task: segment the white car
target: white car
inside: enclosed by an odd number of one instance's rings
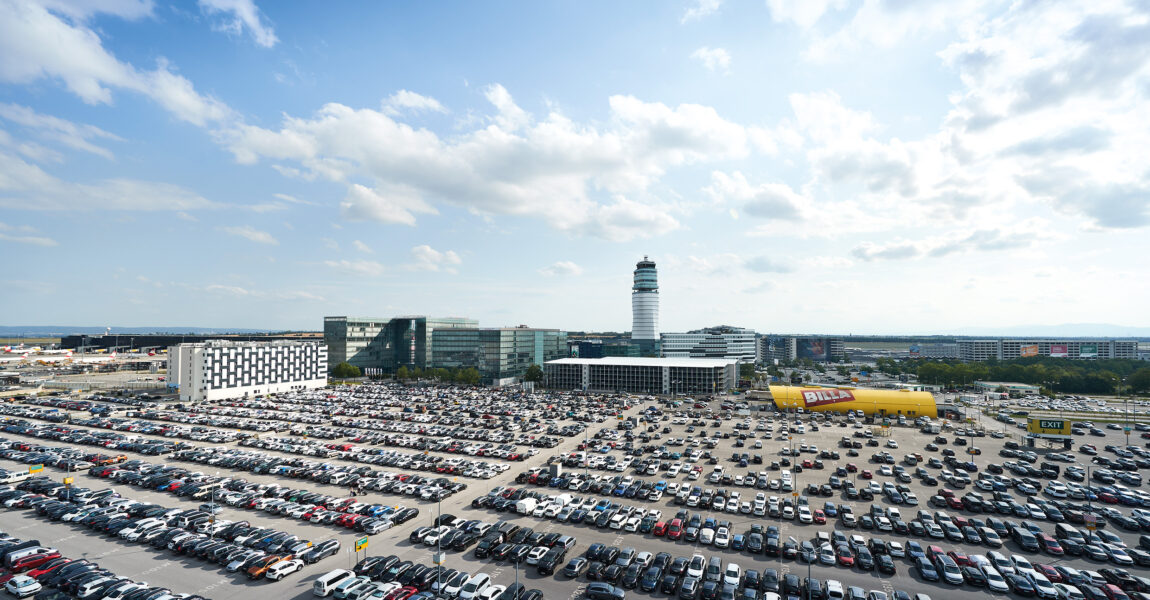
[[[898,442],[893,439],[891,439],[887,441],[886,446],[889,448],[896,449],[899,447]]]
[[[266,578],[273,581],[278,581],[290,574],[299,571],[303,566],[303,560],[294,559],[292,560],[284,561],[276,564],[269,568],[266,573]]]
[[[727,567],[723,574],[723,585],[732,585],[737,586],[740,584],[742,576],[742,571],[740,566],[735,563],[728,563]]]
[[[24,598],[36,594],[42,590],[42,585],[30,576],[24,575],[17,575],[11,579],[4,585],[7,592],[18,598]]]
[[[800,523],[805,524],[809,524],[813,523],[813,516],[809,506],[800,506],[798,510],[798,519]]]
[[[500,585],[489,586],[479,597],[479,600],[493,600],[496,598],[506,590],[506,586]]]
[[[729,546],[731,537],[728,528],[724,527],[720,527],[716,532],[713,541],[713,545],[718,548],[726,548]]]
[[[1054,585],[1060,599],[1061,600],[1085,600],[1085,596],[1077,587],[1062,583],[1055,583]]]
[[[1057,596],[1057,590],[1054,586],[1045,576],[1040,573],[1035,572],[1027,574],[1027,577],[1035,588],[1038,596],[1042,598],[1051,598]]]
[[[539,546],[532,549],[527,556],[526,563],[529,565],[536,565],[539,561],[549,550],[549,548],[543,546]]]
[[[1002,575],[992,566],[988,564],[981,565],[981,570],[987,581],[987,587],[992,591],[1002,593],[1007,593],[1011,590]]]

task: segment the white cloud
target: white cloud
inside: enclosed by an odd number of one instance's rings
[[[203,288],[208,292],[239,297],[254,296],[254,292],[243,287],[237,286],[218,284],[211,284]]]
[[[974,252],[995,252],[1030,248],[1039,243],[1054,238],[1049,232],[1049,223],[1038,218],[1009,227],[979,229],[966,233],[955,231],[945,236],[915,241],[899,238],[883,244],[866,241],[856,246],[851,252],[852,256],[862,261],[911,259],[920,258],[941,258],[956,254],[968,254]]]
[[[111,15],[128,20],[136,20],[153,16],[154,6],[153,0],[37,0],[41,5],[54,12],[65,15],[72,19],[80,21],[88,19],[97,14]]]
[[[354,248],[358,251],[362,253],[373,254],[374,250],[369,246],[363,242],[359,240],[354,240],[352,244]]]
[[[198,4],[206,15],[219,17],[213,24],[213,29],[232,35],[241,36],[245,29],[249,32],[253,39],[258,45],[268,48],[273,47],[278,41],[272,26],[265,24],[263,15],[253,0],[198,0]]]
[[[845,0],[767,0],[766,3],[773,21],[777,23],[790,22],[804,29],[810,28],[818,22],[829,9],[840,9],[846,4]]]
[[[456,272],[454,266],[460,265],[462,261],[458,254],[452,250],[438,251],[427,245],[417,245],[410,250],[413,262],[409,267],[414,270],[425,271],[438,271],[443,270],[452,273]]]
[[[14,155],[0,151],[0,207],[29,210],[110,211],[146,211],[169,210],[183,211],[196,209],[219,208],[219,204],[211,202],[189,190],[170,184],[129,179],[111,179],[90,183],[74,183],[61,180]]]
[[[486,125],[445,139],[428,130],[415,128],[381,111],[327,104],[311,119],[286,116],[279,131],[244,125],[221,132],[221,139],[243,165],[270,159],[288,176],[346,183],[348,192],[340,206],[345,219],[414,226],[418,214],[436,214],[435,203],[450,203],[477,213],[538,217],[562,231],[620,240],[656,235],[678,228],[678,221],[645,193],[670,169],[690,164],[746,157],[753,144],[747,128],[721,118],[712,107],[688,104],[671,107],[626,96],[609,97],[610,117],[606,125],[579,124],[554,111],[539,119],[520,108],[502,86],[492,85],[483,92],[496,111]]]
[[[49,238],[38,236],[18,235],[20,233],[24,233],[35,232],[34,228],[27,226],[14,227],[0,221],[0,241],[4,241],[46,247],[58,246],[58,243],[54,240]],[[12,234],[17,233],[17,236]]]
[[[978,27],[977,20],[985,18],[991,10],[1008,4],[1007,0],[950,0],[946,2],[905,2],[893,0],[864,0],[849,22],[828,36],[816,38],[804,54],[807,58],[818,61],[839,60],[856,60],[859,51],[873,47],[887,49],[912,38],[920,38],[954,29],[967,30]],[[812,12],[832,3],[841,9],[846,4],[843,0],[825,1],[796,0],[794,4]],[[771,3],[779,0],[767,0]]]
[[[794,269],[791,265],[768,256],[754,256],[746,259],[743,264],[745,268],[751,271],[759,273],[791,273]]]
[[[383,102],[383,111],[390,115],[399,115],[402,111],[419,112],[430,112],[447,113],[447,110],[437,99],[406,90],[400,90],[392,95]]]
[[[713,72],[729,73],[730,69],[731,57],[727,50],[720,48],[712,48],[704,46],[695,50],[691,55],[692,58],[700,62],[704,67]]]
[[[71,148],[87,152],[111,159],[113,154],[106,149],[93,143],[93,139],[102,139],[122,141],[122,138],[91,125],[78,124],[56,117],[39,113],[32,109],[21,105],[0,103],[0,117],[9,121],[23,126],[42,138],[54,141]]]
[[[558,276],[561,277],[572,277],[581,275],[584,269],[572,261],[558,261],[549,266],[538,270],[542,275],[550,277]]]
[[[376,261],[362,260],[353,261],[343,260],[336,261],[335,260],[324,261],[325,265],[334,269],[351,273],[357,275],[372,277],[379,276],[385,272],[386,268],[383,264]]]
[[[112,104],[112,87],[135,92],[150,97],[179,119],[201,126],[235,117],[230,109],[216,99],[199,94],[187,79],[172,72],[165,60],[159,58],[155,71],[143,71],[120,61],[103,47],[99,35],[80,20],[69,23],[39,4],[14,0],[0,0],[0,81],[24,85],[44,79],[58,79],[73,93],[89,104]],[[135,15],[129,8],[137,4],[123,3],[127,8],[111,13],[117,16]],[[83,6],[77,2],[49,3],[53,8]],[[118,3],[106,2],[95,6],[114,7]]]
[[[722,4],[723,0],[693,0],[682,16],[680,22],[684,24],[690,21],[704,18],[718,11]]]
[[[236,236],[244,238],[257,243],[271,245],[278,245],[278,241],[270,233],[255,229],[250,226],[229,226],[220,228],[224,232]]]
[[[741,172],[736,171],[730,174],[713,171],[711,185],[704,188],[704,192],[717,202],[724,203],[732,200],[741,202],[741,213],[751,216],[776,221],[799,221],[804,219],[804,215],[812,204],[810,199],[792,190],[788,185],[781,183],[765,183],[752,186]]]

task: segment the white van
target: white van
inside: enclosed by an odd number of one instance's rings
[[[56,552],[56,549],[39,546],[26,548],[12,552],[5,557],[5,561],[9,567],[18,560],[25,557],[40,554],[45,554],[53,552]]]
[[[26,471],[16,471],[12,472],[0,472],[0,483],[11,483],[20,482],[29,479],[31,475]]]
[[[328,596],[334,591],[335,587],[344,582],[355,578],[354,572],[346,569],[336,569],[321,576],[314,581],[312,591],[314,596],[324,597]]]
[[[472,600],[478,597],[491,585],[491,577],[485,573],[478,573],[470,578],[463,586],[458,597],[461,600]]]

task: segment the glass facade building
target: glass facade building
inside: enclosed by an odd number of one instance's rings
[[[661,335],[662,342],[661,349],[664,357],[673,358],[731,358],[750,363],[756,362],[756,334],[753,330],[728,326],[718,326],[684,333],[665,333]]]
[[[432,337],[435,331],[443,329],[477,328],[478,320],[457,317],[437,318],[422,316],[411,316],[384,318],[334,316],[324,318],[324,343],[329,346],[328,360],[329,370],[343,361],[365,370],[365,374],[376,375],[393,372],[400,366],[425,368],[432,363]]]
[[[432,366],[438,368],[477,368],[484,384],[505,385],[518,381],[532,364],[543,366],[545,362],[566,356],[567,350],[566,332],[555,329],[541,329],[524,327],[482,329],[440,329],[432,334]]]

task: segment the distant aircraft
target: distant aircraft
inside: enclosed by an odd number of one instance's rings
[[[4,346],[4,353],[13,353],[17,354],[30,353],[38,353],[42,348],[38,346],[32,347],[27,347],[22,343],[17,346]]]

